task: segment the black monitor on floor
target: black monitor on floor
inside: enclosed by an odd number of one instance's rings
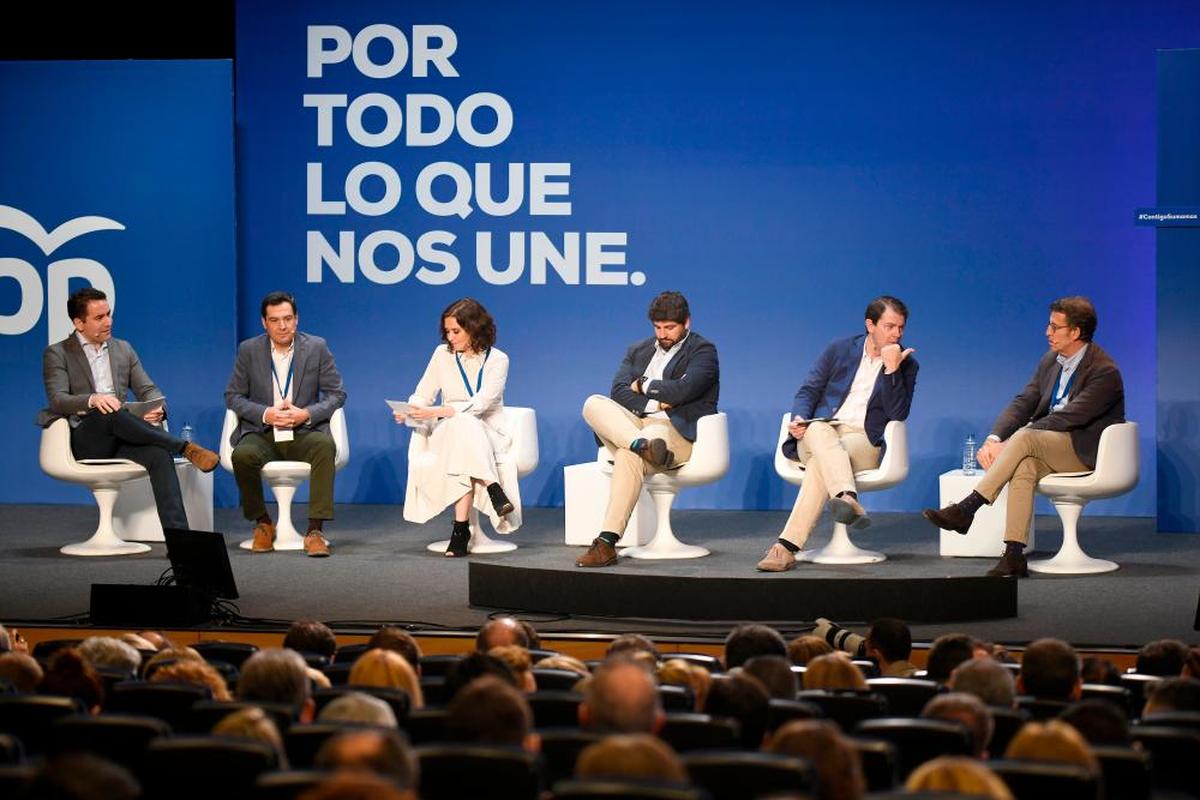
[[[194,589],[209,597],[235,599],[239,596],[228,555],[224,536],[217,532],[165,528],[164,533],[168,555],[177,585]]]

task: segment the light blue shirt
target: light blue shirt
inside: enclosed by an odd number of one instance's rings
[[[1051,411],[1058,411],[1065,407],[1069,401],[1067,395],[1066,388],[1087,350],[1087,344],[1070,357],[1057,356],[1057,361],[1061,367],[1061,372],[1054,396],[1062,396],[1060,401],[1052,406]]]

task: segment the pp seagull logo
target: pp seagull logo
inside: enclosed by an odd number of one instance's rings
[[[57,342],[69,334],[73,327],[65,311],[70,278],[82,278],[108,295],[110,306],[116,308],[116,293],[112,276],[102,263],[86,258],[67,258],[50,262],[47,267],[47,288],[45,302],[49,303],[48,343]],[[0,204],[0,229],[13,230],[32,242],[48,257],[66,243],[89,233],[108,230],[125,230],[125,225],[107,217],[90,215],[73,218],[48,231],[32,216],[14,207]],[[20,286],[21,304],[15,313],[0,316],[0,335],[21,335],[32,329],[40,318],[44,307],[42,280],[36,267],[27,261],[12,257],[0,257],[0,279],[11,278]]]

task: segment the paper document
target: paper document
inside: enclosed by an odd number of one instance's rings
[[[131,413],[139,418],[152,411],[165,405],[165,396],[159,397],[144,401],[136,401],[126,403],[122,406]]]
[[[431,430],[434,420],[418,420],[411,417],[411,412],[415,406],[407,402],[395,400],[385,400],[390,409],[395,413],[399,413],[405,416],[404,423],[407,427],[424,430]]]
[[[817,422],[822,422],[834,425],[841,424],[841,421],[832,417],[818,417],[809,419],[797,418],[793,418],[792,422],[794,423],[811,424]]]

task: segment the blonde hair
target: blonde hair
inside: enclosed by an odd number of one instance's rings
[[[668,659],[660,665],[657,671],[657,680],[662,685],[673,685],[689,688],[693,694],[696,711],[701,711],[704,707],[711,684],[711,673],[705,668],[681,659]]]
[[[487,654],[504,662],[511,668],[522,689],[528,692],[537,690],[535,679],[532,672],[532,660],[528,651],[525,647],[518,645],[501,645],[489,649]]]
[[[576,672],[582,676],[586,676],[590,675],[590,671],[585,663],[581,660],[575,657],[563,654],[558,654],[553,656],[549,656],[542,659],[534,664],[534,668],[545,669],[556,669]]]
[[[142,676],[152,676],[157,666],[165,661],[181,661],[188,660],[204,662],[203,656],[193,648],[185,646],[171,646],[159,651],[142,665]]]
[[[231,694],[225,680],[217,670],[206,662],[189,659],[184,659],[164,666],[156,670],[149,679],[152,682],[182,682],[203,685],[211,690],[213,699],[221,701],[231,700]]]
[[[933,759],[917,767],[910,775],[904,786],[907,791],[952,792],[968,795],[977,795],[999,800],[1013,800],[1013,795],[1001,778],[976,759],[958,756],[946,756]]]
[[[807,690],[821,689],[832,690],[846,689],[855,690],[866,690],[868,686],[862,673],[845,653],[836,652],[811,659],[803,676],[803,687]]]
[[[670,746],[653,735],[639,733],[609,736],[586,747],[578,757],[574,772],[576,778],[603,777],[667,780],[687,783],[688,777],[682,761]]]
[[[402,689],[408,693],[412,708],[422,708],[424,704],[423,695],[416,672],[406,659],[396,652],[379,648],[374,648],[366,652],[355,661],[348,677],[348,684],[352,686],[361,686]]]
[[[769,737],[763,749],[768,752],[808,758],[814,766],[817,774],[817,784],[814,796],[820,800],[852,800],[863,795],[866,785],[858,750],[841,732],[836,723],[822,720],[794,720],[787,723]]]
[[[214,726],[212,733],[216,736],[239,737],[256,739],[270,744],[276,752],[279,769],[283,770],[288,768],[286,752],[281,734],[273,719],[258,707],[250,706],[226,715]]]
[[[828,654],[834,652],[832,646],[822,638],[814,635],[805,635],[792,640],[787,647],[788,657],[792,664],[804,666],[815,657]]]
[[[1073,726],[1058,720],[1051,720],[1045,723],[1030,722],[1023,726],[1009,744],[1004,758],[1060,763],[1084,767],[1093,773],[1099,773],[1099,762],[1084,738]]]

